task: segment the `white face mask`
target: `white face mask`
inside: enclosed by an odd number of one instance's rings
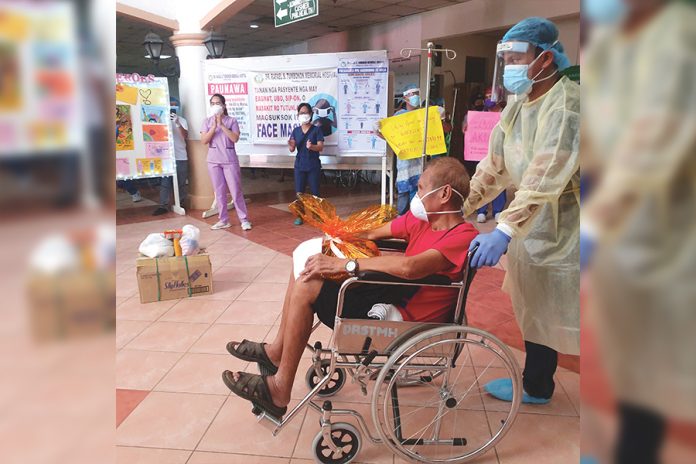
[[[311,116],[308,114],[299,114],[298,118],[300,123],[303,124],[309,123],[311,120]]]
[[[321,109],[318,108],[314,108],[314,112],[317,116],[321,118],[325,118],[329,116],[331,111],[331,108]]]
[[[411,201],[410,206],[410,210],[413,215],[418,219],[423,221],[428,222],[428,215],[437,214],[441,214],[462,213],[461,210],[450,211],[432,212],[427,212],[424,205],[422,200],[429,195],[445,187],[446,186],[441,186],[425,194],[421,199],[417,193]],[[452,191],[458,195],[464,203],[464,197],[456,190],[452,188]]]
[[[222,105],[216,104],[215,104],[211,106],[211,110],[212,114],[216,116],[222,113],[223,113],[223,109]]]

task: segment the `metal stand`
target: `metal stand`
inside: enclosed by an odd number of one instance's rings
[[[400,51],[401,56],[406,59],[410,58],[413,52],[427,52],[426,90],[425,109],[423,141],[422,158],[422,170],[424,170],[426,161],[427,153],[426,149],[427,145],[428,121],[429,120],[428,111],[430,99],[432,64],[432,60],[433,52],[445,52],[445,57],[449,60],[454,60],[456,57],[456,52],[450,49],[434,48],[434,44],[431,42],[427,42],[427,48],[405,48]]]

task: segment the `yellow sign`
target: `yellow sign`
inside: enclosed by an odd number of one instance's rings
[[[163,171],[162,170],[162,160],[153,158],[136,158],[136,168],[138,175],[161,175]]]
[[[425,108],[380,120],[380,131],[396,155],[401,159],[410,159],[422,157]],[[438,155],[447,151],[441,119],[437,107],[431,106],[428,110],[428,138],[426,148],[426,155]]]
[[[124,84],[116,84],[116,101],[126,103],[130,105],[134,105],[137,103],[138,95],[138,89],[134,87]]]

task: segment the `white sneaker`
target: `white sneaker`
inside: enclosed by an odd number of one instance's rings
[[[252,229],[252,225],[251,222],[247,221],[243,221],[241,224],[241,226],[242,230],[247,231]]]
[[[494,219],[497,224],[499,222],[499,218],[501,213],[497,213],[494,215]]]
[[[487,220],[486,215],[481,213],[477,215],[477,222],[480,223],[485,223]]]
[[[139,202],[142,200],[142,196],[141,196],[140,192],[136,192],[136,193],[132,195],[132,201],[135,202]]]
[[[226,222],[218,221],[217,223],[212,226],[211,227],[212,230],[216,230],[223,229],[231,227],[231,224]]]

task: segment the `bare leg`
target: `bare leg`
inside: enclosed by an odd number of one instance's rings
[[[293,271],[291,269],[288,286],[287,288],[281,315],[281,322],[278,331],[274,340],[272,343],[265,346],[266,353],[274,365],[278,366],[280,363],[283,346],[283,337],[287,319],[287,315],[293,290],[294,288],[295,280]]]

